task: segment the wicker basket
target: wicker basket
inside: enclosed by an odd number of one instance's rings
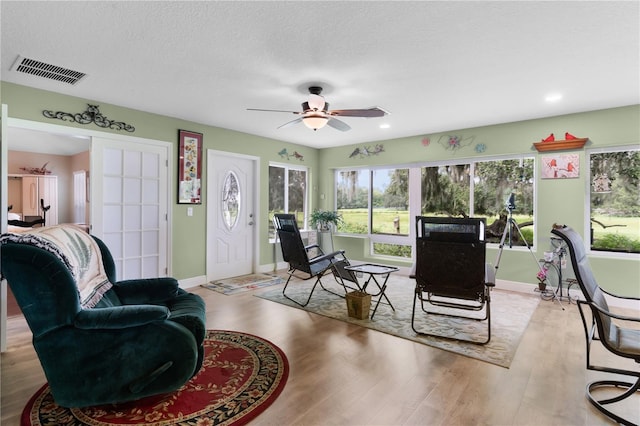
[[[348,311],[348,316],[354,318],[362,320],[368,318],[370,309],[371,301],[371,295],[365,292],[358,291],[354,291],[346,294],[346,300]]]

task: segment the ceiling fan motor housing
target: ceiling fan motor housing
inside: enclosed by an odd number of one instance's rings
[[[311,108],[308,102],[304,102],[301,104],[303,113],[310,111],[318,111],[315,109]],[[329,104],[330,103],[325,102],[324,105],[323,109],[322,107],[322,112],[328,112]]]

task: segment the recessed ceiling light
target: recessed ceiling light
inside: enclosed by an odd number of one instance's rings
[[[557,93],[553,93],[546,96],[545,99],[546,102],[556,102],[562,99],[562,94]]]
[[[388,123],[384,123],[380,125],[379,128],[383,129],[387,129],[391,127],[390,126]]]

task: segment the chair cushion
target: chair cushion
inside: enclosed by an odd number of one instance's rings
[[[611,322],[610,324],[611,328],[609,335],[609,339],[608,343],[615,349],[626,354],[636,354],[635,359],[640,361],[640,330],[627,328],[618,327],[615,323]]]

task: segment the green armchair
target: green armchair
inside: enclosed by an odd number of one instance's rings
[[[82,306],[74,270],[54,253],[4,234],[0,239],[0,263],[2,275],[8,282],[33,334],[33,344],[50,386],[53,397],[59,405],[67,407],[80,407],[124,402],[173,391],[179,388],[200,370],[204,356],[203,342],[205,334],[205,303],[200,297],[180,289],[175,278],[162,278],[116,281],[114,261],[108,249],[100,239],[93,237],[98,247],[106,275],[112,285],[92,307]]]

